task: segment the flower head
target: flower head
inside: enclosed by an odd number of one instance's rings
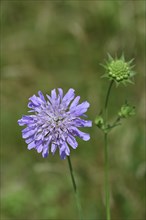
[[[91,127],[93,122],[86,120],[82,119],[81,116],[86,116],[84,113],[86,112],[89,106],[89,102],[85,101],[79,104],[80,96],[75,97],[74,89],[69,89],[67,93],[63,97],[63,90],[60,88],[58,88],[58,94],[54,88],[51,92],[51,96],[46,95],[47,101],[41,91],[38,92],[38,96],[34,95],[31,97],[29,99],[28,107],[32,110],[28,111],[34,114],[24,116],[17,122],[21,126],[27,126],[22,131],[22,136],[25,140],[28,145],[28,150],[35,148],[39,154],[41,151],[43,157],[47,157],[50,150],[53,155],[58,148],[61,159],[65,159],[66,157],[70,155],[70,151],[69,144],[73,149],[77,148],[78,144],[75,138],[76,136],[86,141],[90,140],[90,135],[79,130],[78,127]]]
[[[119,59],[117,58],[113,59],[108,53],[108,58],[109,58],[105,65],[103,65],[106,70],[106,74],[105,72],[104,76],[110,79],[115,81],[118,86],[119,83],[123,83],[125,84],[127,82],[133,82],[129,79],[135,74],[132,70],[132,68],[135,66],[131,66],[131,64],[133,61],[133,59],[128,62],[125,61],[124,55],[122,55]]]

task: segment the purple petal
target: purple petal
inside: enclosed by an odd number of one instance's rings
[[[67,154],[69,157],[70,153],[70,150],[67,144],[65,143],[67,142],[64,142],[59,149],[59,151],[61,159],[65,159],[66,157]]]
[[[63,90],[60,88],[58,88],[59,95],[62,100],[63,97]]]
[[[33,121],[33,120],[32,116],[22,116],[22,118],[18,120],[18,124],[21,126],[23,126],[29,123],[32,123]]]
[[[27,132],[36,128],[36,126],[32,126],[34,127],[27,127],[22,130],[22,134],[23,133]]]
[[[40,133],[39,133],[35,136],[35,140],[38,141],[43,138],[42,132]]]
[[[24,126],[26,124],[21,118],[20,120],[19,118],[18,123],[20,126]]]
[[[46,103],[46,101],[42,92],[40,91],[38,91],[38,94],[41,100],[45,103]]]
[[[51,97],[47,93],[46,96],[48,98],[49,102],[47,102],[48,104],[52,103],[52,100]],[[50,102],[50,103],[49,102]]]
[[[89,107],[91,105],[86,101],[82,103],[75,107],[70,110],[71,114],[74,114],[74,116],[80,116],[84,114],[82,113],[85,113]]]
[[[48,156],[49,152],[49,151],[48,147],[44,147],[46,148],[43,148],[42,156],[45,158]]]
[[[51,149],[52,154],[54,154],[57,148],[57,145],[53,143],[52,142]]]
[[[28,144],[34,140],[34,135],[25,140],[26,143]]]
[[[76,127],[72,127],[70,130],[70,131],[73,135],[77,136],[86,141],[88,141],[90,139],[90,135],[81,131],[77,128]]]
[[[43,150],[42,155],[44,158],[48,156],[49,152],[49,145],[51,141],[51,138],[53,137],[48,137],[50,138],[46,141],[44,141],[43,145],[42,143],[43,147]],[[54,151],[54,153],[55,153],[55,152]]]
[[[38,153],[42,152],[43,149],[43,145],[42,144],[36,147]]]
[[[60,152],[60,157],[62,160],[66,159],[66,155],[65,151],[61,151],[63,152]]]
[[[65,141],[62,145],[65,150],[66,155],[68,155],[69,157],[70,153],[70,150],[66,142]]]
[[[65,96],[63,97],[62,102],[63,103],[67,106],[68,106],[70,102],[74,99],[75,94],[74,93],[74,89],[69,89]]]
[[[80,98],[80,96],[77,96],[73,101],[70,106],[70,109],[74,108],[75,107],[76,107],[79,102]]]
[[[74,126],[81,127],[92,127],[92,121],[84,120],[80,118],[76,118],[75,120],[74,118],[73,124],[74,122]]]
[[[51,96],[52,100],[56,100],[57,96],[56,94],[56,90],[54,88],[51,92]]]
[[[32,102],[33,105],[37,107],[38,106],[41,104],[38,102],[38,97],[35,95],[34,95],[28,99]]]
[[[69,156],[70,154],[70,150],[68,146],[67,147],[65,151],[66,155]]]
[[[36,133],[37,129],[33,130],[29,130],[28,132],[24,132],[22,133],[22,137],[25,139],[30,137]]]
[[[76,149],[78,145],[78,144],[75,138],[71,135],[69,135],[67,139],[68,144],[74,149]]]
[[[42,144],[42,139],[38,140],[35,139],[35,142],[36,148]]]
[[[31,142],[29,145],[28,143],[28,148],[30,151],[33,147],[34,149],[36,145],[35,146],[35,141]]]

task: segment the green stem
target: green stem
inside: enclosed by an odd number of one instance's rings
[[[106,216],[107,220],[110,220],[110,197],[109,180],[109,155],[108,138],[108,134],[106,131],[104,134],[104,140],[105,146],[104,150],[105,154],[104,152],[105,158],[105,192],[106,208]],[[105,124],[107,127],[108,113],[108,103],[111,90],[112,86],[114,81],[112,80],[109,86],[106,97],[105,102],[104,111],[105,115],[104,122],[105,120]]]
[[[109,86],[106,97],[105,102],[105,107],[104,105],[105,113],[105,124],[107,121],[108,114],[107,110],[109,98],[110,93],[111,89],[112,86],[114,81],[112,80]]]
[[[71,160],[69,156],[66,158],[68,159],[68,163],[71,176],[71,178],[72,182],[75,195],[76,199],[77,209],[78,207],[79,219],[82,220],[83,219],[82,216],[81,206],[78,193],[76,184],[75,179],[73,174],[73,170]]]
[[[106,206],[106,216],[107,220],[110,220],[110,199],[109,184],[109,162],[108,153],[109,149],[108,148],[107,133],[104,134],[105,150],[104,148],[105,154],[105,190]]]

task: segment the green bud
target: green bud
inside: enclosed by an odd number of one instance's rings
[[[130,82],[130,78],[134,75],[134,71],[133,73],[132,68],[135,67],[130,64],[133,62],[133,59],[128,62],[125,61],[124,55],[123,55],[119,58],[113,58],[109,55],[108,54],[109,59],[110,60],[106,61],[106,65],[103,65],[106,70],[106,74],[105,72],[104,76],[110,78],[108,79],[113,80],[115,81],[117,85],[122,82],[124,85],[126,82]]]
[[[122,118],[127,118],[132,116],[135,115],[135,107],[131,106],[128,104],[124,104],[121,108],[119,112],[118,111],[118,115]]]
[[[116,79],[119,81],[122,76],[123,79],[123,76],[128,74],[130,70],[127,63],[125,61],[118,59],[120,60],[115,60],[110,63],[109,62],[109,67],[108,67],[112,73],[113,76],[116,76]]]
[[[102,117],[101,116],[97,116],[95,119],[95,123],[97,127],[98,126],[100,128],[102,128],[104,124],[104,121]]]

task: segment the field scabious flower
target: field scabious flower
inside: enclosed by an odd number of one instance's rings
[[[28,111],[34,113],[30,115],[21,116],[23,117],[17,122],[21,126],[26,126],[26,128],[22,130],[22,136],[25,140],[28,145],[28,150],[35,148],[39,154],[42,152],[42,157],[47,157],[51,149],[52,154],[54,154],[58,148],[61,159],[65,159],[66,157],[70,155],[70,149],[68,145],[70,145],[73,149],[77,149],[78,144],[75,137],[78,137],[86,141],[90,140],[90,135],[79,130],[78,127],[92,127],[92,122],[88,120],[84,120],[81,116],[86,117],[85,113],[89,107],[89,102],[85,101],[79,104],[80,96],[75,97],[75,92],[73,88],[69,89],[67,93],[63,97],[63,90],[60,88],[58,88],[58,94],[54,88],[51,92],[51,96],[46,95],[47,101],[41,91],[38,92],[38,96],[34,95],[31,97],[29,99],[28,107],[32,110]]]

